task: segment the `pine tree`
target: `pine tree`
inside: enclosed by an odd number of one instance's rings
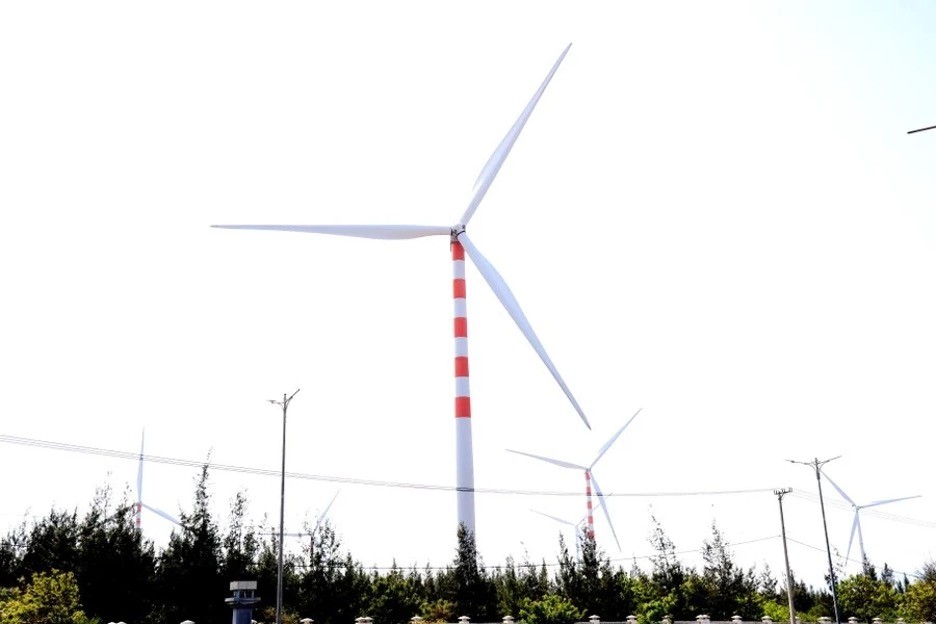
[[[189,619],[199,623],[220,622],[229,619],[230,615],[222,600],[227,593],[227,586],[220,574],[221,566],[221,546],[217,526],[210,513],[208,485],[208,465],[204,464],[196,485],[193,512],[182,514],[180,531],[173,530],[166,549],[159,558],[158,575],[158,584],[163,604],[162,611],[152,615],[158,621],[180,621]]]

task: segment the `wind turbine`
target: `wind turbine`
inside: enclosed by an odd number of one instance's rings
[[[586,416],[551,360],[505,281],[493,266],[476,247],[466,233],[466,227],[491,185],[528,119],[571,45],[570,43],[563,51],[527,105],[487,161],[477,179],[467,207],[458,222],[451,226],[415,225],[212,225],[219,228],[303,232],[389,240],[411,239],[429,236],[449,236],[453,269],[455,373],[456,478],[458,521],[474,534],[475,527],[473,461],[467,339],[467,315],[464,259],[467,254],[537,353],[563,391],[586,426],[591,429]]]
[[[587,523],[588,515],[584,516],[576,522],[572,522],[565,519],[542,512],[534,509],[529,509],[534,513],[541,515],[554,521],[574,528],[576,556],[577,560],[581,560],[581,554],[580,537],[585,536],[586,532],[582,525]]]
[[[871,507],[920,497],[922,495],[916,495],[891,499],[880,500],[862,505],[856,504],[853,499],[846,494],[824,471],[820,471],[825,478],[842,497],[854,509],[854,516],[845,559],[847,567],[850,553],[856,531],[858,535],[862,566],[865,564],[866,558],[860,522],[860,510]]]
[[[599,504],[608,522],[619,551],[620,545],[604,500],[604,496],[593,473],[593,469],[596,464],[640,412],[641,408],[602,446],[594,460],[587,466],[577,464],[524,452],[507,449],[509,452],[526,456],[566,468],[583,470],[585,474],[586,486],[587,520],[586,538],[594,542],[594,528],[592,498],[592,483],[599,498]]]
[[[181,526],[181,522],[169,514],[157,508],[151,506],[143,502],[142,494],[143,484],[144,449],[145,435],[145,429],[141,436],[141,448],[139,458],[137,481],[137,501],[135,507],[135,526],[139,531],[141,528],[141,521],[142,511],[144,508],[178,526]]]

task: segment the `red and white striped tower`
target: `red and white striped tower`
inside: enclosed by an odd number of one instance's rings
[[[474,534],[475,530],[473,459],[467,335],[467,316],[464,247],[456,239],[457,232],[453,232],[451,247],[453,267],[454,336],[456,447],[456,468],[457,506],[458,521]]]
[[[595,539],[594,530],[593,507],[592,501],[591,478],[590,470],[585,470],[586,487],[587,509],[587,519],[586,538],[593,543]]]

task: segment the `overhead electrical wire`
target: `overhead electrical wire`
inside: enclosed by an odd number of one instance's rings
[[[0,442],[40,448],[138,461],[142,458],[139,452],[118,450],[0,434]],[[294,479],[320,481],[359,485],[443,491],[457,491],[458,487],[435,484],[390,481],[292,472],[286,472],[285,477]],[[281,470],[250,467],[143,454],[143,461],[161,464],[199,468],[207,465],[210,469],[237,473],[281,477]],[[752,489],[622,493],[621,492],[605,493],[603,497],[677,497],[750,494],[772,492],[773,488],[756,488]],[[474,488],[475,493],[547,496],[582,496],[580,491],[529,490],[498,488]]]

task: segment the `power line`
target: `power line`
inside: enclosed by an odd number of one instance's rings
[[[54,450],[140,461],[141,457],[138,453],[0,434],[0,442]],[[407,482],[400,482],[316,474],[285,472],[287,478],[381,487],[389,487],[438,491],[458,491],[457,486]],[[143,461],[162,464],[196,468],[200,468],[206,465],[214,470],[256,475],[281,477],[281,471],[254,467],[249,467],[151,455],[142,455]],[[679,497],[753,494],[773,491],[771,487],[750,489],[627,493],[621,492],[605,493],[603,497]],[[474,488],[475,493],[544,496],[581,496],[581,492],[549,490],[528,490],[497,488]]]
[[[861,510],[862,514],[880,518],[928,528],[936,528],[936,522],[908,517],[885,512],[871,508]],[[793,497],[810,501],[814,503],[818,503],[819,499],[817,495],[806,492],[796,490],[790,495]],[[846,502],[838,500],[826,501],[831,506],[844,510],[850,510],[851,508]]]

